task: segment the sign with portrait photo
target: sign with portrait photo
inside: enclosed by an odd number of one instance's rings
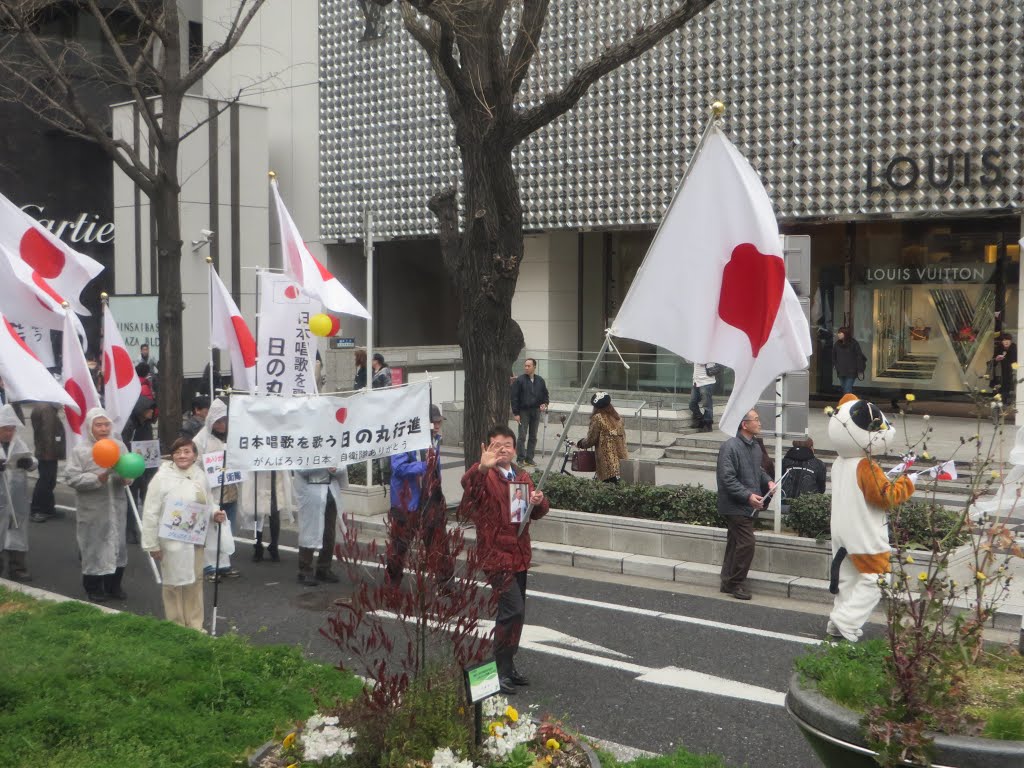
[[[509,488],[510,510],[510,523],[519,525],[525,519],[529,501],[529,484],[524,482],[509,482]]]

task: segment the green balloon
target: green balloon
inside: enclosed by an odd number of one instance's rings
[[[146,469],[144,457],[136,453],[126,453],[120,457],[114,468],[115,472],[122,477],[130,480],[134,480],[142,475]]]

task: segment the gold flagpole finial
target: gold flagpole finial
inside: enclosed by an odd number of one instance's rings
[[[725,104],[722,102],[717,100],[711,104],[711,112],[713,117],[716,118],[720,117],[725,111]]]
[[[272,180],[276,179],[277,175],[275,171],[271,170],[268,173],[269,178]]]
[[[205,258],[206,263],[210,265],[212,265],[214,261],[212,256],[208,255]]]
[[[108,300],[109,296],[106,292],[101,292],[100,297],[101,301],[105,302]]]
[[[70,306],[69,302],[65,301],[64,300],[61,304],[62,308],[66,310],[71,307]]]

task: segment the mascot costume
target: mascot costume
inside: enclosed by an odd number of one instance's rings
[[[879,601],[881,594],[878,581],[890,572],[890,548],[886,513],[911,497],[915,485],[906,477],[890,480],[872,457],[886,453],[895,439],[895,430],[877,406],[852,394],[843,397],[828,426],[829,436],[837,454],[831,469],[831,531],[833,555],[830,590],[835,596],[834,605],[828,621],[827,632],[830,637],[856,642],[863,633],[862,628]]]

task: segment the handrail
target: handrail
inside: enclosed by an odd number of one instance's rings
[[[643,441],[643,410],[649,402],[645,400],[641,404],[636,410],[639,423],[640,437],[640,442],[638,456],[638,461],[642,459]]]

